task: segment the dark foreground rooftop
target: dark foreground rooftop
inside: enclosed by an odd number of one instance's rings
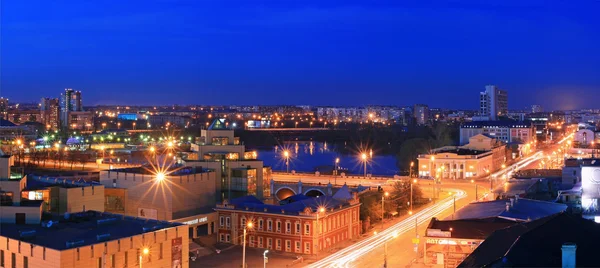
[[[561,213],[526,223],[519,223],[507,228],[498,230],[491,235],[457,267],[562,267],[562,245],[566,243],[575,243],[577,247],[576,252],[576,267],[598,267],[598,241],[600,241],[600,225],[590,220],[565,213]]]
[[[48,228],[41,225],[47,225],[49,221],[45,221],[44,224],[27,225],[7,224],[0,224],[0,235],[8,238],[22,241],[44,247],[60,250],[85,246],[128,237],[158,230],[175,227],[182,224],[131,217],[115,214],[93,211],[89,211],[69,215],[69,220],[63,217],[54,219]]]

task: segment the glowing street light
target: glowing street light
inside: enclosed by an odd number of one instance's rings
[[[367,174],[367,155],[366,153],[362,153],[361,156],[361,160],[363,161],[364,165],[364,177],[366,180]]]
[[[284,156],[286,160],[286,173],[289,173],[289,160],[290,154],[288,150],[285,150],[283,153]]]
[[[325,230],[324,230],[322,225],[320,225],[319,220],[319,216],[320,214],[325,212],[325,208],[321,206],[317,210],[316,218],[317,222],[317,224],[319,227],[318,231],[320,231],[321,235],[322,244],[323,242],[322,248],[324,248],[324,241],[323,237],[324,233]],[[321,250],[320,248],[317,252],[317,260],[318,258],[318,254]],[[320,244],[319,242],[318,244]]]
[[[163,172],[159,172],[156,174],[156,178],[157,182],[162,182],[165,178],[165,174]]]
[[[382,201],[381,199],[382,205],[382,229],[383,231],[384,219],[384,215],[385,211],[384,206],[384,201],[385,197],[388,197],[389,196],[389,192],[385,192],[382,196]]]
[[[248,221],[248,222],[245,227],[244,225],[243,234],[243,260],[242,267],[244,268],[248,267],[246,265],[246,239],[247,229],[252,229],[253,227],[253,225],[252,221]]]
[[[139,267],[142,268],[142,264],[143,258],[144,255],[148,255],[149,253],[149,249],[147,248],[143,248],[141,251],[142,254],[140,254],[139,259]]]

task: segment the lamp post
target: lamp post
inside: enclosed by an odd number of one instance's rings
[[[416,184],[417,183],[417,179],[414,179],[411,184],[410,202],[410,209],[409,214],[412,215],[413,211],[413,184]]]
[[[144,248],[141,250],[141,254],[139,256],[139,267],[142,268],[143,255],[147,255],[149,254],[149,250],[148,248]]]
[[[414,164],[414,163],[412,160],[410,163],[409,175],[409,179],[410,178],[414,177],[412,175]]]
[[[362,153],[361,156],[361,160],[363,161],[364,165],[364,178],[366,181],[367,175],[367,155],[366,153]]]
[[[243,232],[243,260],[242,267],[245,268],[246,268],[246,239],[247,229],[250,228],[250,230],[253,226],[253,224],[250,220],[244,227]]]
[[[319,229],[317,229],[318,232],[320,228],[321,240],[324,240],[323,239],[323,237],[324,229],[322,225],[320,225],[319,221],[319,217],[320,213],[324,213],[325,212],[325,208],[323,207],[319,207],[317,210],[317,215],[316,213],[317,219],[317,226],[319,226]],[[322,248],[323,250],[324,248],[324,241],[321,242],[323,242],[323,244],[319,250],[317,252],[317,258],[318,260],[318,255]]]
[[[265,250],[263,254],[263,268],[266,268],[266,264],[268,259],[266,255],[269,251],[270,250]]]
[[[335,159],[334,172],[335,172],[334,175],[334,184],[337,185],[337,179],[338,171],[338,167],[340,159],[339,157]]]
[[[385,211],[384,206],[384,201],[385,197],[389,196],[389,194],[390,193],[386,192],[382,195],[381,203],[382,207],[382,231],[384,228],[384,215]]]
[[[475,184],[475,182],[472,178],[471,183],[475,185],[475,200],[477,203],[478,199],[478,186],[479,185]]]
[[[289,173],[289,151],[285,150],[287,151],[284,151],[284,156],[286,160],[285,165],[286,163],[286,173]]]

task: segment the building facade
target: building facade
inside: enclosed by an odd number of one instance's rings
[[[525,143],[533,142],[536,140],[535,129],[531,122],[509,121],[476,121],[462,124],[460,128],[460,145],[468,143],[470,138],[479,134],[485,134],[495,138],[503,142],[508,143],[516,142]]]
[[[153,172],[143,168],[130,168],[102,171],[100,173],[100,182],[105,188],[105,210],[108,212],[121,214],[129,216],[183,223],[189,225],[189,237],[195,237],[213,233],[215,229],[216,214],[212,210],[216,204],[215,171],[194,167],[181,167],[168,171],[162,171],[163,175],[158,176]]]
[[[503,90],[500,90],[497,86],[493,85],[487,85],[484,92],[480,92],[480,115],[487,118],[492,121],[497,120],[499,116],[503,116],[507,115],[508,111],[508,101],[507,92]]]
[[[421,125],[425,125],[429,123],[429,109],[428,105],[422,104],[415,104],[413,110],[413,116],[415,119],[416,124]]]
[[[251,247],[291,253],[312,255],[331,248],[339,243],[359,236],[361,225],[359,218],[360,204],[357,198],[349,200],[337,200],[333,197],[311,198],[281,206],[264,204],[251,195],[230,201],[225,201],[215,209],[218,213],[219,221],[218,241],[239,245],[243,244],[243,235],[245,225],[247,230],[246,240],[247,246]],[[252,228],[247,227],[248,222],[252,222]]]
[[[45,125],[47,130],[57,130],[60,126],[60,104],[59,99],[55,98],[42,98],[40,104],[41,122]]]
[[[480,134],[470,138],[470,144],[462,146],[448,146],[435,149],[429,154],[423,154],[418,156],[418,168],[420,177],[433,177],[439,179],[466,179],[482,177],[501,168],[502,164],[506,161],[506,153],[505,144],[495,139],[485,135]]]
[[[69,128],[69,116],[70,112],[78,112],[83,111],[82,101],[81,96],[81,91],[75,91],[69,88],[70,89],[65,89],[65,93],[61,93],[60,102],[60,106],[61,110],[60,115],[61,126],[64,128]]]
[[[257,159],[257,153],[253,151],[246,151],[245,147],[240,141],[238,137],[234,137],[234,131],[228,127],[227,122],[223,119],[217,119],[206,129],[201,130],[201,134],[191,146],[192,153],[187,155],[184,161],[186,166],[198,166],[215,170],[216,176],[218,179],[216,187],[220,200],[236,198],[246,195],[255,195],[261,199],[270,196],[269,189],[270,173],[270,169],[263,166],[263,162]]]

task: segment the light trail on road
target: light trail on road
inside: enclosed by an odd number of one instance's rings
[[[414,230],[415,226],[415,219],[418,225],[430,221],[431,218],[436,216],[445,210],[450,208],[454,205],[455,199],[457,200],[467,197],[466,192],[462,190],[452,189],[446,189],[456,193],[442,200],[436,204],[428,207],[420,211],[398,223],[385,229],[378,234],[367,238],[341,250],[312,264],[305,266],[310,268],[323,267],[351,267],[351,263],[355,260],[370,253],[374,249],[381,246],[388,241],[409,231]]]

